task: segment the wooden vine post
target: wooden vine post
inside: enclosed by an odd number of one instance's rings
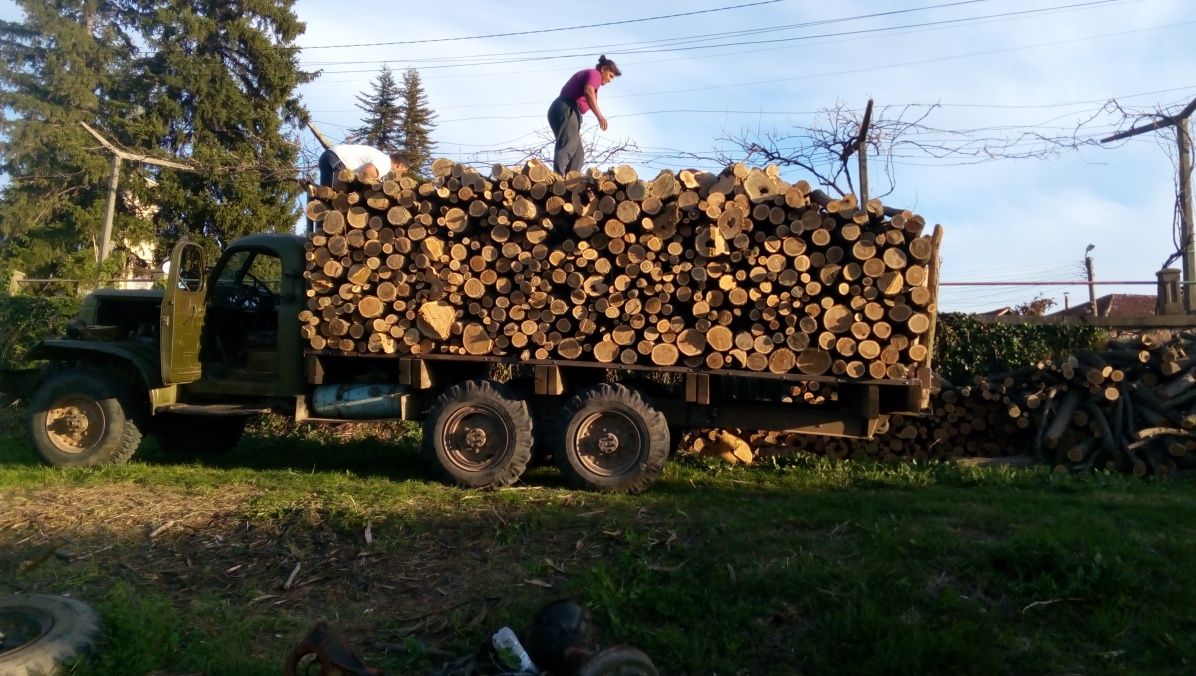
[[[1185,312],[1191,314],[1196,307],[1192,297],[1196,290],[1192,287],[1196,279],[1196,236],[1194,236],[1193,203],[1191,180],[1192,170],[1192,146],[1189,119],[1196,110],[1196,99],[1194,99],[1177,114],[1159,119],[1149,124],[1127,130],[1102,139],[1102,143],[1117,141],[1170,126],[1175,126],[1177,135],[1179,164],[1178,169],[1178,200],[1180,209],[1181,243],[1183,301]]]

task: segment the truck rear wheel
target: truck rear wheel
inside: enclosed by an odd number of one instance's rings
[[[432,407],[424,421],[424,451],[434,470],[446,481],[470,488],[495,488],[511,485],[521,477],[531,459],[533,440],[533,423],[526,404],[503,385],[490,381],[477,380],[460,383],[451,387],[443,393]]]
[[[603,384],[586,389],[576,395],[567,406],[562,418],[565,422],[559,451],[556,455],[558,465],[568,481],[575,486],[597,491],[638,493],[644,490],[658,478],[668,458],[670,447],[670,433],[665,417],[643,399],[639,393],[622,385]]]
[[[96,369],[86,368],[73,368],[53,372],[40,384],[31,399],[28,422],[33,443],[38,453],[45,462],[54,466],[89,466],[126,463],[141,443],[142,434],[135,417],[137,409],[127,385],[119,379]]]

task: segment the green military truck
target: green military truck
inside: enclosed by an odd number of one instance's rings
[[[54,466],[87,466],[125,462],[134,455],[144,435],[153,433],[166,448],[212,453],[236,445],[248,418],[272,411],[314,424],[369,420],[423,420],[423,446],[433,472],[446,481],[469,487],[498,487],[516,482],[537,453],[551,455],[574,486],[598,490],[642,491],[660,474],[680,429],[703,427],[740,427],[870,438],[891,414],[916,414],[926,406],[929,394],[929,358],[917,380],[848,380],[831,377],[550,360],[435,354],[411,356],[313,351],[301,337],[298,315],[308,305],[303,237],[264,233],[235,240],[207,274],[200,246],[182,241],[174,251],[164,290],[100,290],[88,295],[67,337],[40,342],[27,356],[48,362],[30,400],[29,433],[40,458]],[[817,407],[785,401],[796,381],[820,381],[836,388],[837,400]]]

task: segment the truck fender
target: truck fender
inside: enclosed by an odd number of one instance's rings
[[[159,389],[164,387],[160,372],[160,364],[157,346],[143,346],[127,343],[111,343],[66,339],[43,340],[32,347],[25,355],[26,360],[47,360],[72,362],[87,358],[100,356],[106,359],[114,359],[128,364],[140,376],[140,384],[149,389]]]

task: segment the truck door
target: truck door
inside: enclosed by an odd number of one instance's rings
[[[178,243],[173,252],[161,311],[160,330],[160,351],[162,375],[164,384],[180,384],[193,382],[201,376],[200,353],[200,341],[205,313],[205,269],[202,247],[184,240]]]

